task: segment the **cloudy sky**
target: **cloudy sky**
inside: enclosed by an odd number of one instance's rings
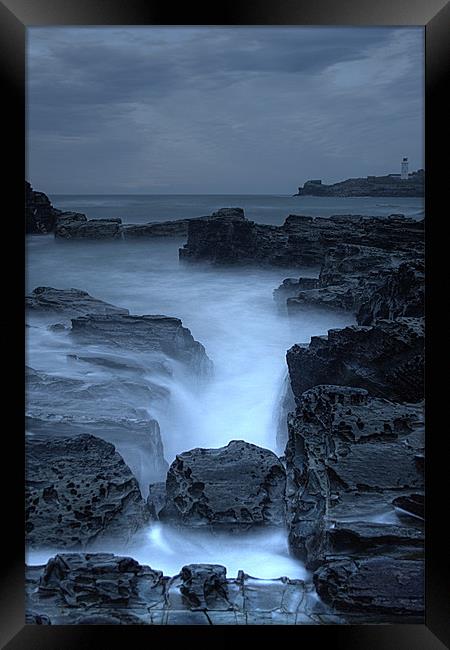
[[[401,157],[409,156],[411,169],[423,168],[424,45],[423,28],[338,28],[302,27],[268,28],[148,27],[80,28],[28,28],[27,141],[28,177],[35,188],[50,193],[258,193],[291,194],[308,178],[321,178],[328,183],[351,177],[398,172]]]

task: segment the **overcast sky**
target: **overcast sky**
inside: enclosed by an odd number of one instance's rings
[[[424,48],[423,28],[336,28],[306,27],[267,28],[149,27],[80,28],[28,28],[28,84],[27,89],[28,177],[34,188],[49,193],[259,193],[292,194],[301,183],[312,178],[322,178],[324,182],[335,182],[350,177],[399,172],[401,157],[409,156],[411,169],[423,168]]]

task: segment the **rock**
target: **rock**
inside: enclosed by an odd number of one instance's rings
[[[396,497],[392,502],[395,509],[401,513],[401,515],[406,515],[418,518],[424,520],[425,516],[424,509],[424,494],[411,494],[411,495]]]
[[[149,491],[147,499],[147,507],[150,514],[153,520],[159,520],[159,513],[164,506],[166,498],[166,486],[165,482],[158,482],[160,483],[149,484]]]
[[[416,259],[401,264],[398,269],[387,275],[386,279],[360,304],[357,316],[358,324],[367,325],[378,319],[394,319],[400,317],[424,317],[424,293],[425,289],[424,260]]]
[[[121,232],[124,239],[135,239],[159,237],[168,237],[172,236],[177,237],[186,237],[188,229],[189,220],[185,219],[162,222],[153,222],[145,224],[124,224],[121,228]]]
[[[423,320],[416,318],[400,318],[394,321],[380,320],[371,326],[353,326],[328,331],[328,336],[313,336],[308,347],[295,345],[287,351],[287,361],[293,393],[298,400],[304,391],[316,385],[329,383],[331,378],[335,385],[360,387],[366,389],[373,395],[398,401],[417,402],[423,399],[424,391],[423,379],[424,357],[424,343]]]
[[[69,211],[60,212],[56,220],[54,232],[55,238],[66,239],[75,238],[79,228],[87,223],[87,218],[85,214]]]
[[[354,197],[373,196],[420,197],[424,196],[424,183],[425,177],[424,170],[423,169],[410,173],[407,179],[402,179],[399,174],[391,174],[380,176],[368,176],[364,178],[353,178],[329,185],[323,184],[321,180],[310,180],[305,182],[303,186],[298,188],[298,195],[323,196]]]
[[[416,457],[424,449],[423,410],[421,405],[395,404],[386,400],[370,397],[366,390],[353,388],[326,385],[315,387],[305,392],[298,401],[297,411],[288,420],[289,438],[285,453],[287,478],[286,495],[290,546],[293,552],[304,561],[309,568],[315,568],[337,552],[356,553],[383,550],[384,554],[406,556],[423,543],[423,531],[418,520],[404,523],[395,517],[393,499],[414,492],[423,493],[423,469],[417,464]],[[391,521],[379,525],[373,522],[373,517],[383,515],[382,522],[390,512]]]
[[[300,287],[284,293],[278,289],[280,297],[286,301],[287,309],[290,314],[309,307],[352,311],[357,317],[358,324],[367,325],[380,318],[392,319],[403,316],[421,317],[424,313],[424,287],[423,260],[403,252],[392,252],[370,247],[343,244],[327,250],[316,287]]]
[[[282,464],[273,452],[243,441],[234,440],[224,447],[216,449],[203,449],[197,448],[178,455],[170,467],[166,482],[166,505],[160,513],[160,519],[183,525],[196,527],[209,526],[237,529],[246,529],[255,525],[267,525],[282,526],[284,521],[284,502],[285,472]]]
[[[56,375],[51,375],[26,368],[26,428],[29,433],[50,439],[57,437],[91,434],[112,443],[135,475],[143,492],[147,490],[148,483],[165,480],[168,465],[165,461],[159,423],[149,415],[148,410],[168,403],[170,395],[167,389],[131,377],[121,376],[94,380],[89,376],[84,379],[73,378]]]
[[[229,220],[231,221],[240,220],[242,221],[246,219],[243,209],[238,207],[233,207],[231,208],[222,208],[212,213],[209,218],[214,220],[215,219],[219,219],[223,221]]]
[[[91,314],[73,319],[71,335],[77,340],[89,344],[101,344],[117,348],[147,352],[159,353],[181,362],[189,369],[199,376],[208,377],[212,372],[212,363],[206,354],[204,347],[193,338],[189,329],[183,327],[180,319],[159,315],[145,315],[141,316],[118,314]]]
[[[286,299],[297,296],[298,293],[303,290],[309,290],[318,288],[319,282],[319,278],[304,278],[302,277],[297,279],[293,278],[288,278],[284,280],[280,286],[273,291],[273,296],[276,303],[280,306],[286,307]]]
[[[182,582],[180,589],[184,601],[187,607],[192,610],[200,610],[204,609],[219,610],[224,610],[233,609],[227,597],[226,567],[212,564],[191,564],[183,567],[180,575]]]
[[[55,231],[55,237],[61,239],[93,239],[97,240],[112,239],[122,239],[121,218],[96,219],[88,220],[85,215],[74,213],[63,213],[57,220]]]
[[[365,615],[364,621],[367,621],[367,614],[372,614],[388,616],[388,620],[393,621],[394,617],[400,617],[403,622],[409,618],[417,618],[417,622],[422,621],[424,614],[424,562],[417,560],[402,560],[382,557],[363,559],[341,559],[319,568],[314,575],[314,580],[319,596],[326,602],[338,610],[352,614],[360,612]],[[382,618],[376,622],[383,622]]]
[[[187,625],[227,625],[268,624],[291,625],[309,623],[342,623],[323,602],[318,601],[311,584],[285,578],[259,580],[240,571],[236,578],[227,578],[225,568],[219,565],[199,564],[184,566],[179,574],[171,577],[164,576],[162,572],[140,564],[131,558],[104,553],[64,553],[51,558],[45,566],[26,568],[27,594],[26,598],[29,611],[40,612],[39,616],[56,625],[102,624]]]
[[[48,197],[44,193],[34,191],[29,183],[25,180],[25,225],[26,233],[37,234],[46,234],[53,231],[57,217],[61,212],[53,207]]]
[[[365,217],[357,215],[332,216],[328,218],[289,215],[282,226],[276,226],[260,224],[244,219],[233,219],[229,221],[209,219],[189,221],[187,243],[180,250],[180,259],[184,261],[206,261],[216,264],[252,264],[297,267],[321,265],[328,250],[343,243],[378,248],[386,251],[423,252],[424,222],[400,216],[380,217]]]
[[[67,319],[89,314],[130,314],[127,309],[115,306],[99,299],[95,298],[85,291],[73,288],[67,289],[56,289],[52,287],[37,287],[25,299],[25,306],[29,314],[38,315],[44,314],[55,315],[62,315]]]
[[[83,435],[70,438],[39,439],[34,437],[26,439],[26,540],[28,548],[82,548],[102,540],[128,541],[148,520],[148,514],[136,480],[113,445],[93,436]]]

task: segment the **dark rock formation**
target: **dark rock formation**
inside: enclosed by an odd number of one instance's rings
[[[380,622],[380,618],[387,615],[392,623],[397,616],[400,622],[422,622],[424,614],[424,561],[411,559],[403,560],[381,556],[370,558],[340,559],[319,568],[314,575],[314,581],[320,597],[339,611],[355,614],[360,612],[362,621],[367,622],[367,616],[371,615]]]
[[[130,314],[127,309],[115,306],[93,297],[87,292],[77,289],[57,289],[50,287],[37,287],[32,292],[25,300],[25,306],[29,314],[38,315],[42,314],[57,315],[61,315],[66,319],[89,314]]]
[[[25,223],[26,233],[39,234],[46,234],[53,231],[56,220],[61,211],[54,208],[48,198],[44,193],[34,191],[29,183],[25,181]]]
[[[30,623],[59,625],[90,624],[123,625],[127,624],[150,625],[220,625],[334,623],[342,621],[314,596],[312,585],[299,580],[280,579],[258,580],[240,571],[236,578],[227,578],[225,568],[218,565],[199,564],[184,566],[177,576],[164,576],[162,572],[140,564],[131,558],[102,553],[89,554],[75,553],[64,553],[51,558],[45,566],[27,567],[27,605]]]
[[[188,239],[184,247],[180,249],[180,259],[187,261],[206,261],[216,264],[255,264],[296,267],[315,266],[321,265],[328,250],[342,243],[379,248],[386,251],[423,251],[423,222],[396,215],[388,217],[366,217],[355,215],[334,216],[327,218],[289,215],[282,226],[263,225],[242,218],[194,220],[189,220]]]
[[[121,231],[123,239],[137,239],[163,237],[184,237],[187,235],[189,219],[182,219],[180,220],[162,222],[152,222],[144,224],[125,224],[121,226]]]
[[[274,299],[279,306],[286,306],[286,302],[289,298],[297,296],[301,291],[306,290],[317,289],[319,285],[319,278],[308,278],[302,277],[300,278],[288,278],[284,280],[280,286],[273,291],[273,295]]]
[[[181,319],[159,315],[145,315],[141,316],[118,314],[91,314],[72,319],[71,337],[89,344],[101,344],[121,349],[161,353],[179,361],[200,376],[209,376],[212,371],[212,364],[207,355],[203,346],[193,338],[189,330],[182,325]]]
[[[255,525],[282,525],[284,521],[284,499],[285,477],[284,467],[273,452],[243,441],[234,440],[226,446],[218,449],[194,449],[178,455],[170,467],[166,483],[166,505],[160,513],[161,519],[189,526],[211,526],[241,529],[245,529]]]
[[[82,548],[97,541],[108,539],[127,541],[148,519],[148,513],[136,480],[113,445],[93,436],[82,435],[71,438],[48,439],[28,438],[26,442],[26,541],[29,548]]]
[[[414,493],[423,494],[423,469],[417,461],[424,449],[423,415],[421,405],[395,404],[386,400],[371,398],[365,390],[334,386],[317,386],[305,392],[299,400],[297,410],[288,420],[289,439],[286,450],[287,487],[286,491],[290,546],[312,569],[325,561],[327,557],[338,553],[359,552],[405,556],[423,545],[423,531],[420,519],[407,516],[400,520],[396,515],[394,500]],[[373,524],[373,517],[382,515],[388,523]]]
[[[160,385],[147,383],[133,376],[120,376],[94,380],[90,377],[83,379],[48,374],[27,368],[26,375],[26,429],[29,433],[50,439],[56,437],[92,434],[113,444],[124,459],[138,480],[142,490],[146,492],[149,481],[160,481],[165,479],[168,465],[165,461],[159,423],[148,414],[148,409],[169,401],[170,393]]]
[[[88,220],[86,216],[80,213],[64,212],[57,218],[55,232],[55,237],[61,239],[92,239],[96,240],[113,239],[117,239],[122,237],[121,218],[96,219]]]
[[[424,313],[424,293],[425,289],[424,262],[420,259],[416,259],[401,264],[398,269],[387,275],[386,279],[360,304],[357,314],[358,324],[367,325],[378,319],[394,319],[401,316],[410,317],[422,317]]]
[[[287,488],[286,493],[290,549],[306,563],[307,568],[316,569],[314,581],[321,599],[336,610],[368,622],[368,615],[386,616],[392,623],[397,616],[422,619],[424,608],[423,561],[424,532],[422,519],[414,513],[423,497],[424,482],[422,458],[424,446],[423,405],[396,404],[386,400],[370,397],[364,389],[329,386],[316,386],[302,394],[296,410],[288,420],[289,439],[286,449]]]
[[[165,504],[166,496],[166,486],[165,482],[158,482],[160,483],[149,484],[149,490],[147,500],[147,507],[151,516],[153,520],[158,520],[160,511],[161,511]]]
[[[306,181],[303,186],[298,188],[298,195],[321,196],[348,197],[376,196],[415,197],[420,197],[424,196],[424,185],[425,177],[424,170],[422,169],[415,172],[410,173],[407,179],[401,179],[399,175],[371,176],[363,178],[353,178],[329,185],[324,184],[319,180],[314,180]]]
[[[380,320],[371,326],[352,326],[341,329],[329,330],[328,336],[313,336],[308,347],[294,345],[287,353],[287,362],[293,391],[297,400],[301,399],[302,392],[316,385],[329,383],[331,379],[337,385],[366,388],[372,395],[400,401],[415,402],[423,400],[424,344],[423,319],[414,318],[401,318],[394,321]]]
[[[404,252],[389,252],[375,248],[343,244],[327,251],[316,287],[308,286],[310,278],[300,278],[297,284],[287,279],[274,293],[274,298],[280,302],[286,301],[287,311],[291,314],[309,307],[352,311],[356,316],[359,324],[368,325],[378,318],[394,319],[403,316],[422,317],[424,312],[424,262],[420,257],[412,257]]]

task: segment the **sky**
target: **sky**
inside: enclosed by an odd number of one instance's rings
[[[33,27],[27,29],[27,177],[35,189],[50,194],[122,193],[157,194],[293,194],[308,178],[330,183],[353,177],[399,172],[401,157],[409,156],[410,170],[424,167],[424,35],[422,27],[391,28],[329,27],[124,27]]]

